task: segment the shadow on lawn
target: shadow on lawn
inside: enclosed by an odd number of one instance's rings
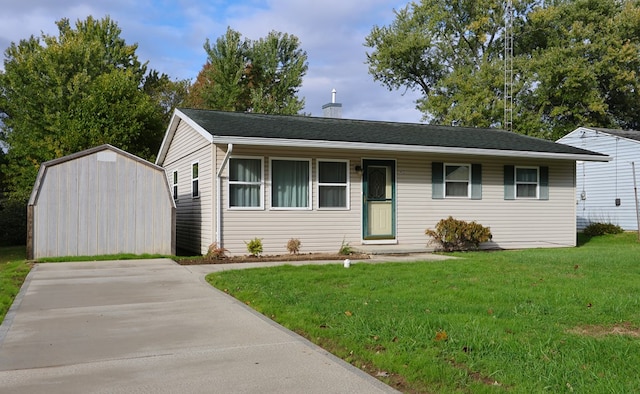
[[[579,247],[583,246],[589,242],[593,237],[585,234],[581,232],[578,232],[577,235],[577,247]]]

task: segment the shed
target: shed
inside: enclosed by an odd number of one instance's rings
[[[609,162],[598,162],[578,161],[576,168],[576,194],[577,228],[581,230],[592,222],[613,223],[629,231],[638,229],[638,225],[635,200],[632,163],[635,163],[636,171],[640,174],[640,131],[630,130],[621,130],[591,127],[580,127],[556,141],[564,144],[605,154],[613,159]]]
[[[97,147],[43,163],[40,168],[28,204],[27,257],[31,259],[60,256],[88,256],[126,253],[141,254],[175,254],[175,204],[171,195],[164,170],[160,167],[129,153],[109,145],[102,145]]]

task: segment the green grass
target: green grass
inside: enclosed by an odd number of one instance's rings
[[[141,255],[133,254],[124,253],[120,254],[103,255],[89,256],[68,256],[58,257],[42,258],[37,261],[40,262],[75,262],[98,261],[123,260],[142,259],[168,258],[175,259],[175,256],[171,256],[156,254],[139,254]]]
[[[463,393],[504,392],[518,393],[557,392],[619,393],[640,391],[640,247],[635,234],[627,234],[580,239],[581,248],[459,253],[459,259],[436,262],[375,264],[354,264],[347,270],[339,264],[327,266],[278,267],[216,273],[206,277],[211,284],[226,291],[276,321],[301,334],[351,363],[375,375],[389,373],[383,380],[405,392],[459,392]],[[626,329],[628,334],[605,334],[614,329]]]
[[[12,246],[10,247],[0,247],[0,323],[2,322],[15,297],[18,293],[23,282],[29,272],[31,265],[25,261],[26,255],[26,250],[25,246]]]

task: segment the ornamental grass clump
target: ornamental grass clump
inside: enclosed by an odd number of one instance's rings
[[[299,254],[300,249],[301,245],[301,241],[299,239],[291,238],[287,243],[286,247],[289,253],[292,254]]]
[[[226,258],[226,253],[228,250],[222,247],[219,247],[217,243],[213,242],[209,247],[207,253],[205,257],[210,260],[222,260]]]
[[[489,228],[483,226],[475,221],[467,222],[450,217],[440,220],[437,224],[435,230],[427,229],[424,233],[432,239],[428,243],[437,245],[436,249],[448,252],[453,251],[460,251],[474,249],[478,249],[479,245],[492,239],[492,235]]]

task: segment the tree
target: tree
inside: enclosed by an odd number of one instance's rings
[[[8,148],[7,163],[4,167],[10,197],[23,202],[27,199],[34,182],[39,165],[43,162],[101,144],[108,143],[150,160],[158,150],[164,130],[163,108],[153,96],[158,94],[159,81],[164,79],[152,72],[146,80],[147,66],[139,61],[135,53],[138,45],[127,45],[121,37],[117,24],[107,17],[99,21],[89,17],[84,21],[77,21],[74,29],[66,18],[57,22],[59,32],[57,36],[44,35],[21,40],[18,44],[12,43],[5,53],[4,72],[0,73],[0,114],[2,114],[1,137]],[[145,92],[145,81],[148,89],[152,94]]]
[[[514,0],[514,131],[554,139],[582,124],[620,128],[636,127],[638,115],[633,109],[638,107],[638,53],[640,17],[637,1],[599,0],[558,0],[554,1]],[[389,27],[374,27],[364,43],[373,50],[367,54],[370,75],[391,90],[403,88],[422,91],[416,106],[424,113],[424,119],[434,123],[487,127],[501,127],[503,122],[504,50],[504,22],[506,1],[491,0],[471,1],[422,0],[396,12],[396,18]]]
[[[304,100],[296,97],[308,68],[306,52],[302,51],[297,37],[273,31],[265,37],[253,42],[247,39],[243,39],[240,33],[228,28],[225,35],[217,39],[213,46],[207,38],[204,48],[209,58],[191,88],[186,104],[195,107],[231,111],[247,111],[276,114],[296,114],[304,108]]]
[[[184,104],[189,91],[190,82],[188,79],[182,80],[171,80],[167,74],[159,74],[156,70],[151,70],[144,80],[143,91],[152,98],[152,100],[160,106],[163,114],[163,124],[168,124],[175,108]]]
[[[546,8],[538,7],[528,15],[527,23],[522,25],[517,34],[521,38],[517,43],[518,61],[523,83],[521,90],[518,110],[529,116],[532,126],[546,131],[553,140],[582,125],[628,129],[638,129],[640,125],[640,115],[637,110],[640,106],[640,4],[636,1],[598,0],[562,0],[549,3]]]

